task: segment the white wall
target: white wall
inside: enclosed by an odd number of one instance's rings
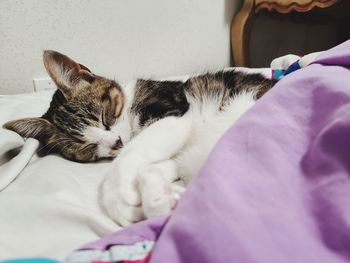
[[[64,53],[90,68],[95,73],[114,78],[122,83],[137,77],[164,77],[208,70],[216,70],[230,65],[230,25],[233,12],[240,7],[241,0],[99,0],[0,0],[0,94],[10,94],[28,92],[33,90],[32,80],[36,77],[42,77],[47,75],[42,64],[42,50],[47,49],[53,49]]]

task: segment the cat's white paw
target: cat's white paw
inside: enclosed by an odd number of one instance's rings
[[[111,218],[122,226],[126,226],[144,219],[144,214],[141,205],[141,200],[140,195],[136,188],[129,185],[116,185],[116,181],[111,173],[105,180],[102,186],[102,202],[105,209],[108,214]]]
[[[148,218],[169,214],[175,207],[176,203],[176,199],[173,195],[170,183],[166,182],[162,176],[162,171],[153,165],[145,165],[139,169],[138,181],[140,190],[142,195],[142,203],[143,211],[147,219]]]
[[[170,189],[170,185],[168,186],[164,186],[164,187],[163,191],[161,191],[154,193],[143,195],[144,198],[142,199],[143,205],[143,211],[147,219],[148,218],[149,218],[157,216],[167,215],[171,213],[171,211],[175,208],[176,204],[176,200],[168,189]]]

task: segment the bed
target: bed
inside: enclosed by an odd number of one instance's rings
[[[99,187],[106,174],[106,170],[110,165],[110,161],[105,161],[85,164],[69,161],[57,155],[38,156],[37,152],[40,146],[37,140],[31,138],[24,140],[17,133],[1,128],[0,133],[0,198],[0,206],[4,212],[0,216],[0,258],[25,257],[41,256],[59,259],[63,260],[69,253],[83,244],[120,230],[122,228],[109,218],[100,207],[98,200],[98,193]],[[48,108],[53,91],[40,92],[16,95],[0,95],[0,125],[11,119],[33,116],[41,116]],[[271,69],[249,69],[241,68],[240,70],[263,73],[270,78]],[[168,79],[187,79],[186,75]]]
[[[349,169],[350,129],[350,88],[344,83],[350,83],[350,41],[325,52],[302,58],[290,55],[271,61],[272,68],[252,70],[280,80],[276,87],[264,97],[235,124],[227,132],[215,147],[206,163],[191,184],[171,216],[150,219],[123,229],[109,218],[101,209],[98,202],[98,189],[110,164],[108,161],[86,164],[68,161],[57,155],[37,156],[38,142],[33,139],[24,140],[12,131],[0,130],[0,259],[29,258],[27,262],[114,262],[118,261],[135,262],[321,262],[350,262],[350,173]],[[0,96],[0,125],[11,119],[29,116],[40,116],[48,107],[53,92]]]

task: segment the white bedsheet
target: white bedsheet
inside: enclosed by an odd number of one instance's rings
[[[105,215],[98,205],[98,188],[105,175],[105,171],[111,162],[84,164],[68,161],[57,155],[50,155],[43,157],[39,157],[35,154],[39,143],[34,139],[23,140],[20,136],[13,132],[0,128],[0,258],[45,256],[59,259],[63,259],[68,253],[85,243],[87,243],[121,228]],[[0,127],[6,121],[22,117],[29,117],[40,116],[47,110],[53,92],[42,92],[38,93],[6,96],[0,96]],[[19,147],[20,152],[16,157],[6,158],[6,152]],[[271,73],[270,69],[259,69],[252,71],[264,73],[269,78]]]
[[[97,197],[98,187],[104,177],[104,171],[109,163],[82,164],[68,161],[58,156],[52,155],[39,158],[35,153],[39,143],[34,139],[23,140],[20,136],[13,132],[0,128],[0,189],[4,190],[0,191],[0,259],[13,257],[38,256],[48,256],[61,259],[72,250],[84,244],[121,228],[109,218],[99,209]],[[7,120],[21,117],[40,116],[48,107],[53,92],[44,92],[21,95],[9,96],[0,96],[0,126]],[[11,149],[24,145],[17,157],[8,160],[3,154]],[[4,189],[18,174],[20,175],[6,188]]]

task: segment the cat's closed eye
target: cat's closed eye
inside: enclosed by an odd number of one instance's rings
[[[101,115],[101,122],[103,126],[106,131],[110,131],[111,130],[111,126],[113,126],[116,122],[116,118],[115,118],[109,114],[108,113],[106,109],[104,109]]]

